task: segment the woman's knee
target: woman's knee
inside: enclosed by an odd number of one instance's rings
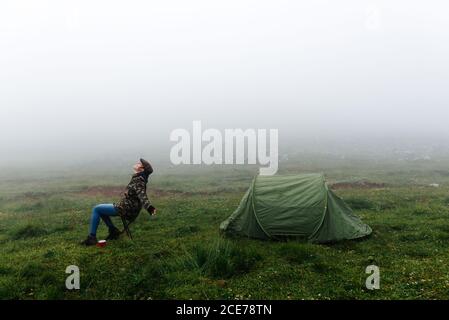
[[[93,213],[94,213],[100,216],[107,215],[113,215],[115,214],[111,214],[111,210],[114,210],[115,212],[115,209],[109,207],[109,205],[105,204],[99,204],[93,208]]]
[[[100,215],[101,213],[101,209],[102,205],[96,205],[94,208],[93,206],[92,213]]]

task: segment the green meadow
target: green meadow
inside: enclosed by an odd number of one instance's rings
[[[192,167],[166,168],[156,172],[149,185],[148,195],[159,211],[154,218],[143,212],[131,227],[135,240],[122,236],[118,241],[110,241],[105,248],[79,246],[79,242],[86,237],[91,209],[95,204],[115,202],[130,178],[122,170],[118,173],[60,172],[56,174],[4,175],[0,180],[0,299],[276,299],[449,299],[449,177],[448,162],[417,161],[398,164],[393,162],[373,163],[307,159],[302,162],[282,164],[279,174],[297,172],[324,172],[331,188],[351,206],[356,214],[372,227],[374,233],[366,239],[321,245],[298,241],[263,241],[240,238],[226,238],[219,234],[219,224],[233,212],[256,172],[256,168],[214,167],[206,168]],[[81,289],[70,291],[65,288],[66,268],[69,264],[79,266],[81,275]],[[371,291],[365,288],[366,268],[369,264],[380,267],[381,289]],[[107,229],[101,223],[98,235],[99,239],[106,237]]]

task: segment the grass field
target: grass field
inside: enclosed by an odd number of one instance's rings
[[[255,172],[254,168],[243,169],[227,168],[213,169],[165,170],[151,180],[148,193],[158,210],[158,216],[150,218],[144,211],[132,227],[135,241],[123,237],[104,248],[86,248],[77,244],[86,236],[91,207],[96,204],[116,201],[130,177],[125,175],[79,175],[75,174],[47,177],[8,177],[0,179],[0,299],[307,299],[449,299],[449,172],[445,163],[431,164],[410,164],[406,166],[336,165],[324,167],[312,162],[306,167],[290,163],[285,165],[282,172],[323,171],[335,190],[373,230],[372,236],[363,240],[320,245],[295,241],[279,242],[223,238],[218,231],[219,224],[233,212]],[[381,274],[381,290],[370,291],[365,288],[365,268],[372,264],[379,266]],[[65,289],[66,269],[70,264],[79,266],[81,273],[81,289],[76,292]],[[101,224],[98,238],[106,237],[107,229]]]

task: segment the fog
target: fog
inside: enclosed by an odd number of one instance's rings
[[[283,1],[242,0],[214,1],[49,1],[1,0],[0,5],[0,165],[40,163],[56,163],[142,156],[168,160],[169,134],[176,128],[191,129],[193,120],[201,120],[206,128],[279,128],[280,146],[301,149],[339,150],[354,148],[362,151],[381,147],[425,148],[430,147],[440,150],[449,144],[449,60],[449,33],[448,4],[444,1]]]

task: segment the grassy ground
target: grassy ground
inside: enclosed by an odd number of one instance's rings
[[[158,209],[158,216],[151,218],[143,212],[133,226],[134,241],[125,238],[109,243],[106,248],[85,248],[77,245],[86,235],[91,207],[96,204],[115,201],[129,178],[125,175],[97,177],[93,175],[26,179],[5,178],[0,181],[0,298],[39,299],[342,299],[449,299],[449,171],[435,170],[433,166],[406,169],[373,167],[369,168],[355,167],[332,167],[325,171],[329,182],[335,186],[336,191],[374,231],[372,237],[359,241],[348,241],[330,245],[317,245],[299,242],[272,242],[244,239],[225,239],[219,235],[218,226],[237,206],[254,173],[252,169],[194,170],[190,172],[167,171],[153,178],[148,194]],[[376,291],[365,290],[365,268],[371,264],[379,265],[381,273],[381,289]],[[78,265],[81,271],[81,291],[65,290],[65,268],[70,265]],[[305,168],[286,164],[284,172],[317,171],[312,166]],[[107,232],[101,224],[98,237],[105,237]],[[430,187],[429,183],[438,183],[440,187]]]

